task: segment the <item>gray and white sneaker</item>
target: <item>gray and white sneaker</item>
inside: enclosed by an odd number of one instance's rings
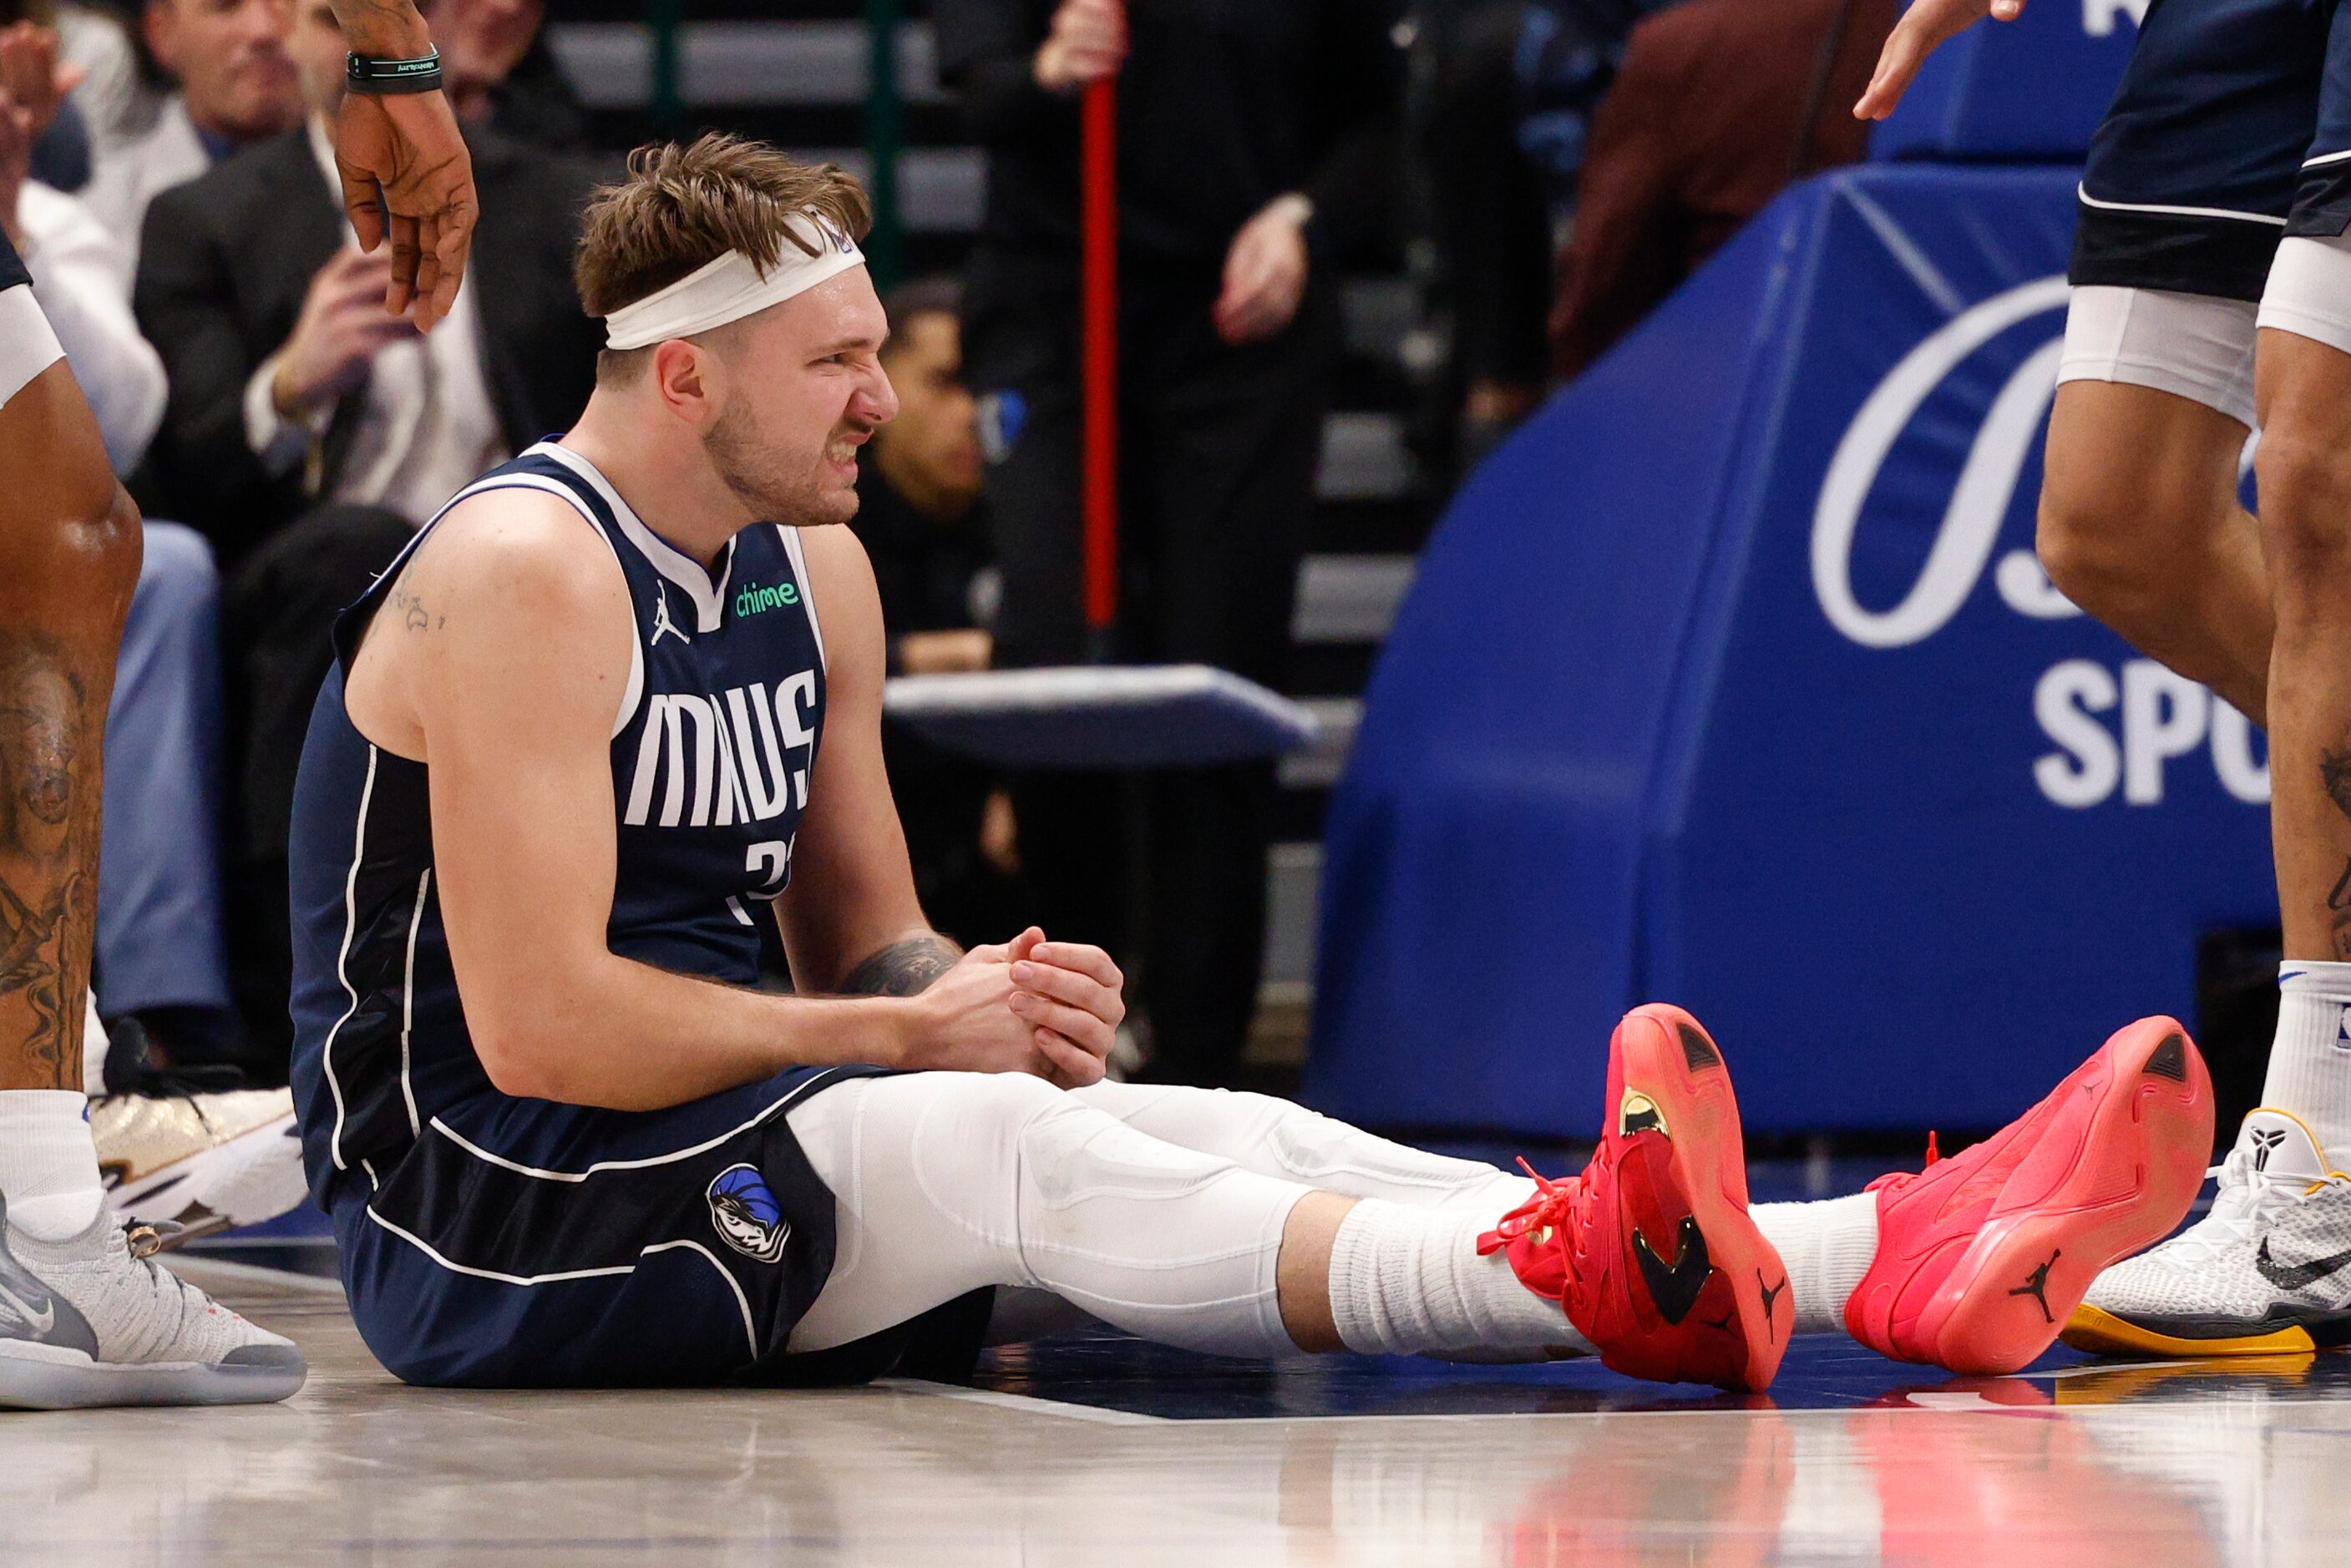
[[[64,1242],[44,1242],[8,1227],[0,1203],[0,1408],[55,1409],[120,1406],[267,1403],[285,1399],[303,1386],[308,1366],[295,1344],[250,1324],[152,1261],[162,1239],[155,1227],[131,1227],[103,1212],[89,1231]]]
[[[2097,1354],[2165,1356],[2274,1355],[2351,1344],[2351,1175],[2330,1169],[2310,1129],[2290,1113],[2262,1107],[2249,1114],[2231,1155],[2213,1171],[2220,1188],[2206,1217],[2159,1246],[2102,1272],[2062,1334],[2066,1345]]]

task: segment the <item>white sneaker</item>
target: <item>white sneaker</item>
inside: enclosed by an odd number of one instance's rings
[[[8,1227],[0,1204],[0,1407],[54,1409],[139,1405],[221,1405],[285,1400],[304,1384],[308,1366],[293,1342],[254,1326],[151,1260],[160,1240],[149,1227],[136,1227],[127,1235],[120,1220],[103,1212],[89,1231],[64,1242],[44,1242]]]
[[[2215,1171],[2220,1186],[2209,1214],[2170,1241],[2099,1273],[2062,1335],[2066,1345],[2093,1353],[2162,1356],[2210,1356],[2301,1353],[2351,1343],[2351,1175],[2329,1169],[2309,1128],[2289,1113],[2263,1107],[2248,1116],[2233,1150]]]
[[[182,1226],[167,1245],[234,1225],[256,1224],[290,1211],[308,1197],[300,1139],[288,1089],[167,1094],[112,1094],[90,1102],[89,1121],[110,1210],[122,1222]]]

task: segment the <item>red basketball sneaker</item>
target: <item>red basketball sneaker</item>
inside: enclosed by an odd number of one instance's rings
[[[2171,1018],[2155,1016],[2123,1028],[2047,1097],[1996,1136],[1917,1173],[1890,1175],[1876,1183],[1879,1235],[1875,1260],[1845,1306],[1846,1326],[1856,1339],[1895,1359],[1934,1364],[1963,1374],[2005,1374],[2026,1366],[2050,1345],[2100,1270],[2159,1241],[2182,1220],[2200,1186],[2212,1142],[2213,1098],[2206,1066],[2183,1027]]]
[[[1566,1315],[1613,1370],[1652,1380],[1705,1382],[1735,1391],[1761,1391],[1771,1382],[1785,1347],[1793,1313],[1781,1302],[1788,1282],[1781,1258],[1750,1220],[1740,1121],[1727,1070],[1714,1043],[1689,1014],[1675,1007],[1650,1003],[1626,1015],[1612,1036],[1607,1080],[1608,1117],[1598,1149],[1580,1177],[1555,1183],[1538,1178],[1539,1193],[1479,1241],[1481,1255],[1503,1249],[1521,1282],[1539,1295],[1562,1302]]]

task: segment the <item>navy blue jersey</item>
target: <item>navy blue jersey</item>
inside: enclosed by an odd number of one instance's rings
[[[797,529],[760,524],[736,536],[714,575],[652,533],[594,466],[570,450],[543,442],[476,482],[456,499],[507,486],[557,493],[579,510],[617,557],[627,583],[638,635],[611,743],[616,820],[580,825],[581,833],[614,833],[619,857],[608,940],[613,953],[672,971],[743,985],[757,980],[760,921],[786,886],[822,728],[826,694],[822,643]],[[356,1178],[365,1197],[439,1116],[479,1126],[501,1103],[471,1044],[443,929],[434,878],[425,766],[371,745],[349,721],[341,697],[351,657],[415,545],[414,542],[336,625],[338,660],[318,699],[299,768],[290,834],[295,1093],[316,1193],[329,1208]]]

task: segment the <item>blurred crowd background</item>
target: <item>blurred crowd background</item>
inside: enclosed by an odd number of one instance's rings
[[[1029,923],[1110,945],[1136,981],[1129,1072],[1207,1085],[1294,1081],[1306,1032],[1322,816],[1360,711],[1358,696],[1432,520],[1460,477],[1561,381],[1591,364],[1789,182],[1863,154],[1849,110],[1896,12],[1894,0],[789,0],[761,4],[438,0],[425,7],[475,157],[485,216],[458,310],[427,339],[380,310],[385,263],[351,244],[323,130],[340,96],[343,46],[326,0],[0,0],[0,214],[150,523],[110,727],[96,993],[109,1028],[161,1064],[283,1082],[287,1044],[286,831],[295,767],[337,609],[473,474],[569,424],[587,399],[600,333],[572,293],[569,250],[586,196],[641,141],[724,128],[848,165],[872,183],[880,220],[867,248],[893,326],[885,358],[904,410],[869,449],[857,528],[873,559],[901,674],[1072,662],[1084,655],[1078,589],[1077,99],[1089,81],[1119,78],[1124,607],[1115,657],[1217,663],[1307,701],[1323,722],[1320,746],[1273,764],[1119,776],[998,774],[891,734],[892,774],[925,904],[941,929],[971,943]]]

